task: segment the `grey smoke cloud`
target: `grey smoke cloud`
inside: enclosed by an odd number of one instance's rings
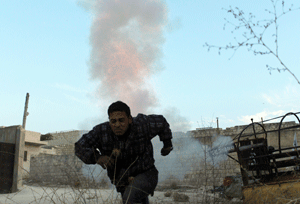
[[[169,123],[170,125],[171,130],[174,132],[185,132],[191,130],[191,124],[189,120],[188,122],[188,119],[180,114],[180,110],[178,108],[174,107],[168,107],[163,110],[163,114]]]
[[[127,103],[131,108],[133,116],[139,113],[146,113],[150,110],[158,105],[158,99],[148,80],[153,74],[157,74],[163,67],[161,61],[162,55],[162,46],[165,41],[163,32],[167,30],[169,31],[179,26],[179,19],[170,23],[167,17],[168,12],[165,2],[160,0],[113,0],[82,0],[77,3],[92,14],[93,19],[90,34],[90,40],[91,50],[89,62],[91,79],[99,82],[96,93],[97,98],[102,102],[100,103],[109,105],[112,101],[121,100]],[[187,119],[180,115],[177,108],[171,107],[164,110],[163,113],[171,125],[172,131],[188,131],[191,127]],[[88,122],[83,122],[79,127],[88,127]]]
[[[162,157],[160,154],[160,149],[163,147],[158,137],[157,137],[152,140],[154,148],[155,163],[160,173],[159,181],[161,182],[167,179],[171,176],[181,180],[189,173],[205,168],[205,164],[211,165],[217,168],[221,162],[228,160],[227,154],[229,149],[233,148],[233,142],[230,136],[215,135],[212,144],[202,144],[200,141],[193,138],[192,137],[189,132],[173,132],[173,144],[174,150],[166,157]]]
[[[90,37],[91,51],[89,63],[91,79],[101,82],[97,90],[97,96],[103,101],[112,101],[121,100],[127,103],[130,107],[134,107],[133,114],[144,112],[149,108],[157,106],[157,99],[155,93],[147,81],[150,76],[161,70],[162,46],[165,41],[163,34],[164,28],[167,24],[167,9],[164,1],[154,0],[118,0],[114,1],[108,0],[87,0],[78,2],[81,6],[92,13],[93,19]]]

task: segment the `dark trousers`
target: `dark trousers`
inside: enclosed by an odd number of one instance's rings
[[[128,185],[125,189],[125,191],[121,192],[122,196],[123,204],[149,204],[149,200],[148,198],[149,194],[153,194],[158,182],[158,173],[157,169],[154,167],[145,172],[137,175],[134,179],[132,183]]]

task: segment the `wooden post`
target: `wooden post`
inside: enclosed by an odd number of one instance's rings
[[[25,106],[24,110],[23,119],[22,128],[25,129],[27,116],[30,114],[27,112],[29,99],[29,93],[27,93],[26,96]]]

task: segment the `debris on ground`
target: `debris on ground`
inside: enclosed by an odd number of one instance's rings
[[[173,194],[173,200],[176,202],[188,202],[189,200],[189,196],[185,195],[187,194],[177,193],[177,192]]]

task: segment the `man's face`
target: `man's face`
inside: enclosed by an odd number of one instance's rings
[[[124,134],[127,130],[129,126],[132,122],[132,118],[131,117],[127,117],[126,113],[123,111],[116,111],[111,113],[110,112],[109,119],[109,124],[111,128],[115,135],[120,136],[124,135]]]

